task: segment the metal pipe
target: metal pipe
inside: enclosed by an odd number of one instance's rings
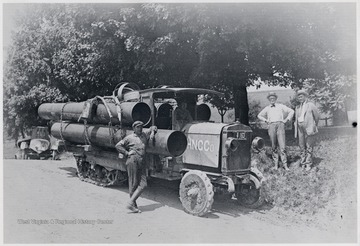
[[[122,130],[115,127],[109,128],[108,126],[90,125],[86,126],[82,124],[70,123],[57,123],[52,124],[51,133],[55,138],[62,139],[75,144],[90,144],[86,142],[90,139],[90,143],[98,146],[108,148],[115,148],[115,144],[123,138],[123,137],[133,133],[133,130],[128,129]],[[176,157],[181,155],[186,150],[187,144],[187,138],[183,132],[170,130],[163,130],[159,129],[155,135],[154,141],[149,142],[146,152],[159,155]],[[110,131],[114,132],[113,137]]]
[[[173,107],[168,103],[155,103],[155,107],[156,111],[155,115],[155,124],[158,128],[163,129],[171,129],[172,119],[172,115]]]
[[[204,103],[196,106],[196,112],[197,116],[196,120],[201,121],[209,121],[209,120],[211,116],[211,111],[208,105]]]
[[[42,119],[55,121],[64,120],[74,122],[83,122],[83,120],[78,121],[81,116],[85,106],[85,102],[71,102],[69,103],[45,103],[40,105],[38,109],[38,114]],[[120,102],[121,116],[121,124],[130,126],[133,122],[139,120],[146,124],[150,122],[151,118],[151,112],[150,108],[146,103],[142,102]],[[87,119],[87,123],[98,124],[108,124],[110,121],[110,117],[105,105],[101,103],[99,104],[92,104],[92,114],[93,116]],[[107,105],[112,116],[111,121],[112,124],[116,125],[120,124],[116,104],[109,102]]]

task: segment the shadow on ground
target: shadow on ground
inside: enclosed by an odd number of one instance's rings
[[[61,167],[58,169],[66,171],[69,178],[70,177],[78,177],[77,174],[77,169],[73,167]]]
[[[148,179],[148,186],[140,197],[156,202],[156,203],[148,205],[143,206],[139,203],[138,205],[142,212],[148,212],[153,211],[161,207],[166,206],[179,210],[183,210],[181,202],[179,198],[179,189],[180,181],[171,181],[163,180],[155,178]],[[238,204],[235,198],[215,197],[213,205],[211,211],[207,214],[203,216],[203,218],[212,219],[218,219],[220,214],[229,216],[234,217],[240,217],[240,216],[255,212],[261,213],[272,208],[270,206],[266,205],[258,209],[249,209],[242,206]],[[77,177],[77,172],[76,168],[72,167],[60,167],[59,169],[66,171],[69,178]],[[128,193],[128,186],[126,181],[123,185],[117,185],[106,187],[108,189],[113,189],[117,190],[121,192]]]

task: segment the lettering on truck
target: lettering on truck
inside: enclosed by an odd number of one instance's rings
[[[188,138],[188,148],[192,150],[196,150],[210,152],[214,152],[215,148],[214,144],[212,143],[208,140],[197,139],[193,139],[189,137]]]

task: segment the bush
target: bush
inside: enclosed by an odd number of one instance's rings
[[[309,171],[305,171],[299,167],[299,150],[297,146],[292,146],[288,147],[288,159],[290,166],[290,171],[286,171],[282,168],[275,170],[272,169],[273,165],[271,157],[271,149],[268,147],[260,153],[253,156],[257,161],[257,168],[262,172],[266,179],[262,186],[265,199],[270,204],[286,217],[290,214],[300,216],[307,221],[311,220],[315,221],[316,217],[311,216],[322,213],[336,214],[335,208],[341,207],[341,204],[334,204],[339,200],[344,202],[344,199],[356,199],[350,190],[356,189],[356,171],[354,171],[354,166],[356,169],[356,146],[352,140],[356,141],[355,137],[340,138],[329,140],[322,140],[318,142],[314,150],[315,155],[313,168]],[[342,165],[338,164],[345,163]]]

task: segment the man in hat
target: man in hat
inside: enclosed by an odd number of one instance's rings
[[[266,106],[258,115],[259,119],[265,122],[269,125],[268,129],[268,133],[271,141],[272,149],[272,156],[274,163],[274,168],[278,170],[279,164],[279,154],[282,163],[285,170],[289,170],[287,162],[287,158],[285,146],[285,123],[293,118],[294,114],[294,110],[282,104],[276,102],[278,97],[276,93],[270,92],[267,97],[271,105]],[[277,151],[277,147],[279,147],[279,152]]]
[[[157,130],[157,126],[153,126],[148,129],[143,131],[143,122],[139,121],[135,121],[132,125],[134,133],[127,136],[117,143],[115,147],[119,153],[123,154],[126,158],[126,165],[128,176],[129,190],[130,200],[126,207],[131,211],[135,213],[142,212],[138,209],[136,201],[143,191],[146,186],[147,186],[146,171],[145,157],[146,147],[149,141],[152,141]]]
[[[314,136],[319,132],[317,127],[319,119],[319,113],[317,108],[312,102],[308,101],[308,93],[304,90],[298,90],[297,93],[297,98],[300,104],[296,107],[295,120],[295,139],[298,135],[299,139],[299,144],[301,152],[301,157],[300,166],[304,168],[307,172],[311,169],[313,153],[313,148],[315,140]]]

